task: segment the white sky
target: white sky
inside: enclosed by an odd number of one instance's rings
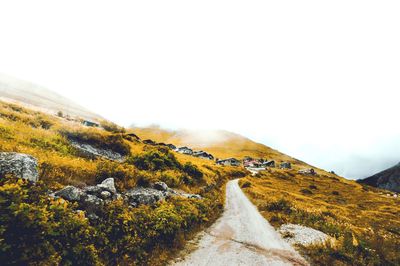
[[[224,129],[240,133],[315,165],[338,172],[350,178],[365,176],[400,161],[399,85],[400,79],[400,1],[214,1],[38,1],[24,1],[12,0],[0,2],[0,72],[37,83],[60,93],[122,125],[155,123],[171,128],[191,128]]]

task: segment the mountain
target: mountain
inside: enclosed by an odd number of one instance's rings
[[[132,129],[140,138],[153,140],[157,142],[171,143],[177,146],[187,146],[196,150],[203,150],[210,153],[216,158],[224,158],[235,157],[239,159],[249,156],[255,158],[262,158],[270,160],[274,160],[278,163],[283,162],[290,162],[297,168],[311,167],[311,166],[301,161],[291,157],[263,144],[254,141],[238,134],[222,130],[169,130],[157,127],[153,127],[141,128],[137,127]]]
[[[358,181],[358,182],[370,185],[376,187],[393,191],[398,192],[400,192],[400,163],[398,163],[398,164],[392,167],[378,173],[372,176]]]
[[[0,73],[0,99],[4,101],[18,103],[28,107],[49,113],[55,113],[60,111],[71,116],[76,116],[90,120],[102,120],[102,117],[75,103],[69,99],[52,91],[32,83],[14,78]]]
[[[238,219],[258,212],[248,204],[228,205],[234,196],[247,201],[243,194],[228,194],[231,190],[225,186],[230,179],[237,179],[234,191],[240,192],[238,185],[264,218],[277,230],[289,224],[300,226],[305,230],[315,229],[334,239],[333,245],[295,247],[313,265],[399,265],[400,225],[400,200],[395,193],[383,193],[379,190],[316,168],[316,172],[302,171],[312,166],[238,134],[225,131],[187,130],[168,130],[157,127],[123,129],[115,126],[91,127],[55,114],[59,107],[77,106],[68,100],[31,84],[2,77],[0,96],[13,101],[19,101],[31,107],[40,105],[45,111],[54,104],[53,111],[46,113],[0,100],[0,218],[2,222],[0,233],[0,261],[5,265],[47,264],[134,265],[167,265],[196,233],[211,226],[229,208],[238,212],[234,228],[221,227],[223,239],[229,242],[229,247],[224,245],[217,249],[222,254],[238,244],[241,251],[251,248],[263,257],[272,255],[293,262],[285,253],[255,248],[253,240],[236,243],[232,233],[249,228],[257,230],[249,236],[259,239],[260,219]],[[208,152],[219,158],[233,157],[240,159],[246,156],[273,160],[279,165],[259,172],[249,172],[242,166],[217,165],[215,161],[182,154],[166,148],[161,142]],[[16,177],[34,173],[39,182],[26,182]],[[291,162],[292,169],[278,167],[281,162]],[[298,237],[290,232],[281,235],[285,238]],[[79,106],[82,115],[92,114]]]

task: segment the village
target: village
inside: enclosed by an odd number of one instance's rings
[[[164,147],[168,148],[178,153],[199,158],[214,161],[218,165],[223,166],[244,167],[254,175],[261,171],[267,170],[269,168],[274,168],[285,169],[289,170],[293,168],[290,162],[283,162],[277,163],[273,160],[269,160],[261,158],[253,158],[249,156],[244,157],[242,160],[233,157],[229,158],[222,159],[216,158],[211,154],[207,152],[202,150],[198,150],[198,151],[186,146],[178,147],[173,144],[169,143],[157,142],[151,139],[141,140],[140,137],[133,133],[125,133],[123,137],[136,141],[141,142],[146,145]],[[81,120],[81,122],[84,126],[91,127],[103,127],[98,123],[87,120]],[[298,171],[299,174],[306,175],[316,175],[316,171],[312,168],[307,169],[302,169]]]

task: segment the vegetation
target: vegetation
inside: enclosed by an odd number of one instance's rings
[[[248,177],[240,181],[241,186],[252,201],[259,209],[261,213],[273,226],[277,227],[287,223],[299,224],[319,230],[331,236],[335,240],[322,246],[297,247],[314,265],[400,265],[400,253],[398,249],[400,242],[400,208],[398,204],[398,199],[392,198],[379,194],[377,189],[371,188],[367,190],[355,182],[346,180],[322,171],[318,176],[306,176],[297,174],[295,170],[285,170],[275,169],[260,174],[258,178],[252,178]],[[252,186],[246,186],[247,182],[251,182]]]
[[[24,265],[28,264],[39,265],[57,264],[68,265],[86,265],[142,264],[161,265],[195,233],[213,222],[223,210],[223,188],[233,169],[216,167],[213,162],[172,153],[169,149],[149,147],[138,142],[126,141],[118,131],[83,127],[80,123],[65,119],[60,116],[52,116],[29,110],[18,106],[0,102],[0,150],[5,151],[26,153],[38,158],[40,182],[35,185],[23,180],[10,177],[0,177],[0,261],[4,264]],[[190,193],[200,194],[203,199],[170,198],[152,206],[129,207],[122,201],[116,200],[102,208],[100,221],[89,220],[84,211],[79,211],[76,205],[66,201],[48,197],[50,190],[56,190],[68,185],[81,187],[97,183],[109,177],[114,177],[118,191],[123,191],[139,185],[148,186],[155,181],[165,181],[168,185]],[[77,141],[105,149],[109,149],[128,156],[128,160],[123,163],[109,161],[101,158],[89,159],[78,157],[70,141]]]
[[[153,254],[158,254],[171,247],[178,248],[183,245],[183,241],[192,230],[205,225],[213,218],[217,216],[223,204],[218,199],[210,200],[201,200],[177,198],[167,202],[161,202],[154,207],[144,206],[133,208],[126,206],[123,201],[116,201],[102,208],[101,221],[97,223],[89,222],[83,211],[78,211],[77,206],[60,199],[53,199],[47,196],[47,187],[42,183],[35,185],[24,180],[3,176],[0,180],[0,205],[2,212],[0,219],[0,259],[3,263],[20,265],[24,264],[101,265],[99,264],[114,265],[125,263],[140,264],[148,262]]]

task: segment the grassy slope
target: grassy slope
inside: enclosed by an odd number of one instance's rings
[[[150,128],[134,128],[133,130],[137,135],[143,139],[152,139],[160,142],[171,143],[177,146],[188,146],[194,149],[203,150],[212,154],[217,158],[222,158],[235,157],[239,159],[248,156],[256,158],[263,158],[276,160],[278,162],[288,161],[296,165],[296,167],[310,167],[305,163],[300,161],[262,144],[256,142],[237,134],[225,131],[204,132],[205,138],[202,132],[186,131],[171,131],[158,128],[148,127]],[[206,139],[210,135],[211,141]]]
[[[270,148],[235,134],[220,131],[211,143],[205,145],[201,135],[190,132],[174,132],[153,128],[137,129],[132,130],[143,139],[152,139],[159,142],[172,143],[178,146],[186,145],[196,149],[202,149],[211,153],[220,158],[233,157],[241,158],[245,156],[261,157],[278,161],[291,161],[295,170],[287,171],[274,169],[255,178],[247,178],[241,182],[249,181],[252,185],[244,190],[250,198],[259,208],[262,214],[276,226],[288,222],[304,224],[321,230],[340,239],[349,231],[361,242],[375,236],[385,236],[381,240],[371,239],[369,247],[380,253],[384,262],[395,260],[399,253],[387,243],[398,243],[400,230],[398,200],[381,195],[378,190],[364,187],[356,183],[317,169],[319,175],[315,177],[298,175],[296,170],[310,166]],[[82,130],[107,136],[113,134],[97,129],[87,129],[76,123],[4,103],[0,103],[0,150],[21,152],[31,154],[39,159],[42,179],[54,189],[68,184],[81,185],[95,183],[102,160],[93,161],[78,157],[67,141],[59,132],[63,130],[71,131]],[[182,164],[190,162],[196,165],[205,174],[202,183],[186,184],[180,181],[176,184],[177,188],[196,193],[218,181],[222,177],[233,174],[234,169],[227,167],[217,167],[210,161],[179,154],[174,154]],[[144,153],[149,147],[137,142],[123,141],[129,146],[133,155]],[[308,250],[304,250],[316,261],[322,263],[331,262],[332,254],[322,254]],[[285,209],[271,210],[269,206],[283,198],[287,201],[291,211]],[[178,177],[181,173],[173,171],[147,173],[153,178],[162,180],[162,173]],[[134,170],[127,185],[133,187],[142,172]],[[351,251],[346,251],[346,257],[352,255]],[[346,261],[338,260],[332,258],[335,263]],[[51,124],[51,128],[45,129],[47,124]],[[117,186],[122,187],[117,181]]]
[[[112,146],[112,140],[117,136],[117,143],[128,146],[132,157],[141,156],[158,149],[138,142],[122,138],[120,134],[94,128],[87,128],[76,122],[72,122],[62,118],[31,110],[12,104],[0,102],[0,151],[27,153],[32,155],[38,159],[39,163],[40,180],[47,187],[54,190],[67,185],[83,186],[94,184],[107,177],[115,177],[117,187],[120,191],[136,186],[139,181],[154,182],[158,180],[165,181],[172,187],[191,193],[199,193],[205,196],[205,200],[168,200],[155,207],[154,212],[149,212],[149,208],[142,207],[132,212],[126,207],[115,205],[116,211],[121,212],[121,218],[128,219],[134,219],[141,212],[153,218],[148,223],[159,221],[158,215],[172,216],[178,213],[174,220],[162,225],[167,227],[163,229],[158,224],[155,229],[150,225],[139,233],[154,235],[154,230],[165,230],[158,233],[152,238],[134,239],[129,238],[129,234],[115,240],[124,243],[117,248],[112,249],[103,243],[92,239],[87,245],[93,244],[97,247],[89,252],[101,257],[100,262],[111,263],[131,263],[136,262],[139,255],[141,263],[150,262],[155,265],[164,263],[175,249],[180,247],[188,237],[217,218],[222,209],[224,183],[238,170],[230,167],[217,167],[211,161],[181,155],[173,153],[181,165],[190,162],[204,174],[200,180],[189,176],[181,169],[177,168],[158,170],[140,170],[131,163],[127,162],[122,164],[101,159],[93,160],[80,157],[76,150],[72,147],[63,132],[75,132],[107,142]],[[7,180],[0,187],[1,204],[5,203],[14,197],[20,197],[12,188],[21,184],[10,185]],[[124,224],[112,219],[104,224],[106,230],[119,230],[123,232],[129,230],[136,230],[134,220]],[[88,225],[79,215],[72,211],[76,207],[70,205],[65,209],[69,215],[78,217],[84,226],[88,226],[100,236],[105,229],[99,229],[97,225]],[[37,259],[43,263],[43,259],[49,258],[50,254],[41,259],[39,255],[26,248],[27,256],[21,256],[15,255],[15,259]],[[7,244],[7,236],[1,234],[8,231],[12,224],[4,223],[0,229],[0,244]],[[166,232],[173,232],[173,238],[163,245],[157,240],[156,235],[162,240]],[[41,201],[32,200],[32,208],[54,208]],[[5,220],[20,219],[12,212],[0,218]],[[0,252],[0,257],[5,256],[11,258],[10,254]],[[59,221],[55,220],[54,225],[65,225]],[[18,229],[21,233],[30,231],[26,227],[23,231]],[[185,214],[185,208],[191,209],[189,213]],[[11,210],[12,205],[2,206]],[[43,223],[51,227],[50,221]],[[63,250],[60,254],[71,252]],[[122,241],[140,241],[131,243]],[[25,223],[20,226],[31,226]],[[117,241],[112,245],[119,246]],[[71,257],[79,258],[76,254]],[[18,250],[12,246],[11,250]],[[182,223],[176,226],[175,222]],[[16,239],[10,236],[9,240]],[[40,242],[36,246],[41,247]],[[29,238],[29,234],[24,236]],[[79,243],[74,240],[74,244]],[[73,244],[69,243],[62,246]]]
[[[320,230],[338,239],[336,247],[320,249],[316,248],[302,248],[303,253],[311,258],[310,260],[317,264],[358,265],[368,264],[372,265],[400,263],[400,253],[397,249],[400,236],[400,212],[399,199],[386,196],[386,192],[370,187],[363,186],[355,182],[327,172],[321,169],[317,169],[318,176],[298,175],[297,170],[302,168],[311,167],[305,163],[290,157],[268,147],[232,133],[222,132],[225,138],[207,145],[203,145],[197,141],[198,137],[190,137],[191,132],[185,132],[167,131],[155,128],[135,128],[134,130],[141,138],[151,138],[161,142],[170,142],[176,145],[185,145],[210,152],[216,156],[222,158],[234,156],[240,158],[246,156],[259,157],[276,160],[277,162],[286,161],[292,162],[294,170],[272,169],[268,172],[264,172],[257,177],[248,177],[240,181],[242,185],[246,182],[250,182],[251,186],[243,189],[247,195],[259,209],[263,215],[267,219],[276,227],[284,223],[294,223],[306,225]],[[343,244],[350,234],[357,245],[348,247]],[[277,208],[269,207],[283,199],[287,207]],[[189,144],[184,140],[193,140]],[[370,254],[365,250],[372,250]]]

